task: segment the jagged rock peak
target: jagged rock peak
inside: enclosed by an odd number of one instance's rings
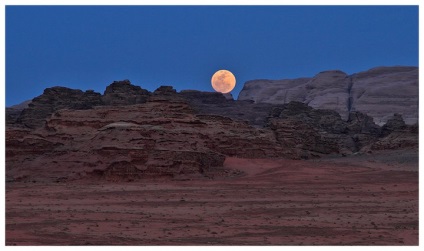
[[[148,91],[141,88],[140,86],[132,85],[130,81],[130,80],[125,79],[127,80],[117,81],[115,81],[108,86],[107,86],[105,92],[104,90],[104,95],[112,93],[121,92],[126,92],[124,91],[133,92],[139,92],[144,94],[149,92]]]
[[[150,92],[138,86],[132,85],[129,80],[125,80],[121,81],[115,81],[107,87],[103,95],[92,90],[82,91],[81,90],[58,86],[51,87],[44,90],[43,94],[33,99],[23,111],[15,114],[9,108],[8,121],[8,125],[22,125],[29,128],[37,128],[42,126],[45,124],[45,120],[55,112],[61,109],[70,109],[79,110],[90,109],[96,106],[109,105],[130,105],[134,104],[145,103],[150,95]]]
[[[156,89],[153,93],[155,95],[172,95],[177,93],[175,89],[171,86],[160,86],[160,87]]]
[[[125,80],[121,81],[115,81],[107,87],[102,98],[105,105],[130,105],[134,104],[145,103],[150,95],[149,91],[141,88],[140,86],[132,85],[129,80]]]
[[[93,91],[88,91],[84,92],[80,90],[56,86],[44,90],[43,94],[35,98],[28,104],[28,108],[25,108],[19,116],[17,120],[18,123],[30,128],[36,128],[44,125],[45,119],[51,115],[54,112],[60,109],[77,109],[81,110],[85,109],[89,109],[95,106],[102,105],[101,94]]]
[[[406,128],[406,125],[401,115],[396,113],[387,121],[387,123],[386,124],[382,126],[382,135],[385,136],[389,134],[394,131],[397,131],[402,130]]]

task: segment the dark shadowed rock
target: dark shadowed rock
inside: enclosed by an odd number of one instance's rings
[[[380,126],[375,124],[373,118],[367,115],[360,112],[352,112],[349,114],[348,125],[348,132],[352,137],[357,147],[357,150],[359,150],[365,146],[370,144],[376,141],[380,136],[381,130]]]
[[[342,133],[346,132],[347,128],[347,123],[341,119],[341,116],[337,112],[330,110],[319,109],[315,109],[303,103],[294,101],[280,107],[274,107],[270,114],[270,117],[277,117],[283,119],[289,119],[287,118],[296,119],[299,121],[303,121],[304,123],[314,125],[315,128],[325,131],[333,133]]]
[[[129,80],[124,80],[122,81],[115,81],[107,87],[102,98],[103,103],[106,105],[129,105],[136,104],[145,103],[150,95],[150,92],[144,89],[139,86],[132,85]]]
[[[406,127],[406,125],[401,115],[399,114],[394,114],[393,117],[390,118],[382,128],[382,136],[386,136],[392,132],[395,131],[404,130]]]
[[[33,99],[22,112],[10,110],[7,119],[9,125],[19,126],[20,125],[30,128],[37,128],[43,126],[48,118],[55,112],[62,109],[69,109],[80,110],[91,109],[96,106],[107,105],[130,105],[134,104],[145,103],[150,96],[150,92],[141,88],[141,87],[132,85],[127,79],[123,81],[116,81],[107,87],[103,95],[92,90],[88,90],[84,92],[80,90],[63,87],[54,87],[45,89],[43,94]]]
[[[17,122],[29,128],[35,128],[43,126],[46,118],[56,111],[62,109],[90,109],[95,106],[102,105],[101,94],[90,90],[85,92],[79,90],[62,87],[52,87],[44,90],[43,94],[33,99],[31,103],[29,103],[28,108],[24,109],[17,120]]]
[[[29,103],[31,103],[31,100],[28,100],[16,105],[10,107],[6,107],[6,125],[9,126],[17,126],[17,120],[24,109],[28,107]]]
[[[398,149],[411,148],[418,149],[419,140],[418,135],[418,124],[410,125],[406,125],[401,115],[399,114],[394,114],[387,122],[382,128],[380,138],[374,143],[366,147],[363,151],[370,150],[377,150]]]
[[[227,98],[221,93],[217,92],[207,92],[192,90],[184,90],[180,92],[181,95],[189,101],[195,104],[214,104],[221,105],[226,103],[227,102]]]
[[[315,109],[300,102],[293,101],[280,107],[273,108],[268,119],[268,127],[275,132],[278,141],[282,143],[286,148],[303,149],[302,158],[316,157],[322,154],[337,153],[350,153],[356,151],[356,147],[351,136],[347,132],[347,123],[341,119],[341,117],[337,112],[329,110]]]
[[[364,133],[368,134],[379,135],[380,131],[381,130],[379,126],[375,124],[373,118],[367,115],[360,112],[353,112],[349,114],[348,124],[348,128],[350,132],[355,133]]]
[[[294,148],[300,148],[310,153],[309,155],[336,153],[348,154],[358,151],[365,146],[376,142],[380,135],[381,128],[373,122],[373,118],[359,112],[354,112],[350,114],[348,121],[344,121],[338,113],[331,110],[315,109],[300,102],[293,101],[280,107],[276,107],[271,110],[267,125],[276,133],[277,140],[287,147]]]
[[[181,96],[185,98],[191,105],[196,112],[200,114],[211,114],[229,117],[238,121],[247,121],[251,125],[258,127],[262,127],[266,124],[266,119],[271,109],[276,105],[264,103],[255,103],[251,101],[243,101],[233,100],[221,93],[215,92],[205,92],[189,90],[180,91]]]
[[[160,86],[160,87],[156,89],[153,93],[153,95],[168,95],[166,96],[176,95],[177,93],[175,89],[171,86]]]

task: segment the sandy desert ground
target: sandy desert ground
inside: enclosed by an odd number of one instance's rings
[[[6,184],[6,245],[418,245],[418,154],[416,150],[382,152],[371,155],[361,155],[346,157],[328,157],[316,160],[292,160],[248,159],[226,158],[225,167],[241,170],[243,174],[234,171],[223,177],[207,178],[148,179],[129,182],[115,182],[89,179],[56,183],[11,182]]]

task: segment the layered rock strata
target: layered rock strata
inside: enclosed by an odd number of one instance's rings
[[[127,105],[145,103],[150,95],[150,92],[132,84],[127,80],[115,81],[107,87],[103,95],[99,93],[89,90],[84,92],[80,90],[63,87],[53,87],[45,89],[43,94],[33,99],[28,105],[28,107],[18,112],[10,109],[7,113],[10,122],[7,125],[19,125],[32,129],[44,126],[45,120],[56,111],[63,109],[70,109],[79,110],[90,109],[96,106],[100,106],[111,105],[115,106],[120,105]]]
[[[62,109],[55,112],[46,121],[44,126],[35,130],[9,128],[7,136],[7,175],[9,180],[29,178],[36,174],[47,179],[62,177],[63,179],[78,178],[88,175],[95,175],[111,179],[122,177],[131,177],[192,175],[205,173],[223,165],[226,156],[250,157],[254,158],[267,157],[284,157],[290,153],[280,148],[271,131],[257,129],[243,122],[239,122],[217,115],[205,115],[195,114],[189,104],[179,96],[165,95],[159,91],[143,104],[123,106],[97,106],[92,109],[80,110]]]
[[[338,112],[345,121],[347,121],[351,112],[358,111],[366,114],[374,118],[375,123],[382,126],[395,112],[403,116],[406,124],[412,125],[418,122],[418,67],[398,67],[379,67],[351,75],[345,73],[337,70],[322,72],[311,78],[303,78],[287,80],[255,80],[246,82],[242,90],[239,95],[238,100],[248,100],[258,103],[285,104],[294,101],[302,102],[314,108],[321,109],[330,109]]]
[[[401,114],[392,114],[383,126],[377,125],[372,117],[353,109],[347,110],[347,115],[340,115],[342,108],[334,110],[313,108],[303,102],[293,101],[286,104],[256,103],[250,100],[235,101],[219,93],[192,91],[183,91],[179,93],[171,86],[162,86],[151,93],[126,81],[116,81],[107,87],[104,95],[90,91],[85,92],[62,87],[47,88],[42,95],[32,100],[26,108],[22,107],[8,114],[6,133],[6,175],[8,181],[27,180],[59,180],[92,177],[113,180],[123,179],[128,180],[146,177],[175,177],[183,175],[207,176],[213,173],[219,174],[226,156],[245,158],[281,158],[304,159],[314,158],[329,154],[347,155],[357,152],[369,152],[380,150],[418,147],[418,125],[406,124]],[[302,79],[285,85],[295,88],[300,83],[309,83],[310,88],[316,89],[328,82],[327,98],[338,93],[347,82],[342,72],[321,73],[320,82]],[[321,99],[317,95],[308,97],[316,101]]]

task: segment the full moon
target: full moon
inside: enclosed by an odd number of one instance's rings
[[[220,70],[216,72],[215,72],[213,76],[212,75],[211,83],[214,90],[218,92],[224,93],[228,93],[234,89],[236,82],[235,76],[229,71],[227,70]]]

